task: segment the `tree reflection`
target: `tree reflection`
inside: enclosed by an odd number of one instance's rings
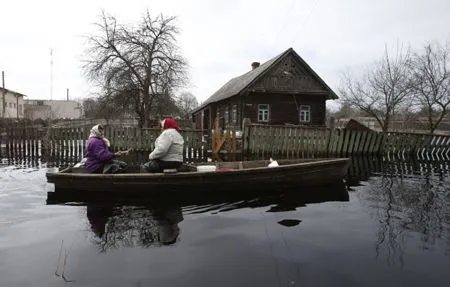
[[[92,231],[95,236],[92,239],[94,244],[98,246],[101,252],[105,252],[111,249],[115,249],[123,247],[136,247],[138,246],[146,248],[152,246],[170,245],[176,243],[178,237],[180,232],[178,225],[183,219],[182,213],[180,207],[162,207],[158,208],[127,206],[115,206],[93,205],[88,204],[87,207],[87,217]]]
[[[377,209],[377,214],[380,222],[377,232],[377,240],[375,246],[376,254],[376,258],[379,258],[385,251],[388,264],[394,264],[397,257],[402,267],[404,263],[403,257],[404,253],[404,229],[397,226],[398,222],[394,219],[398,218],[398,208],[396,205],[393,190],[394,182],[393,178],[383,177],[380,185],[377,189],[382,192],[379,195],[379,200],[385,203],[384,208]]]
[[[370,186],[366,193],[361,194],[377,212],[378,226],[375,250],[377,258],[385,256],[389,264],[397,264],[404,265],[403,258],[405,251],[407,239],[417,237],[421,250],[435,251],[440,248],[439,244],[447,241],[447,255],[450,247],[450,218],[449,214],[450,200],[448,189],[447,167],[447,163],[413,163],[393,161],[383,163],[379,172],[380,176],[372,178]]]

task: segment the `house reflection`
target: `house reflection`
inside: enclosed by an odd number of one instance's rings
[[[178,225],[183,219],[182,213],[180,207],[167,207],[153,208],[149,207],[123,206],[88,204],[86,213],[89,224],[94,236],[92,238],[93,243],[99,247],[100,251],[104,252],[108,250],[124,247],[148,247],[175,244],[180,233],[180,229]]]

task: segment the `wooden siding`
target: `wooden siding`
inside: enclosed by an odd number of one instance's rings
[[[194,115],[193,120],[194,118],[194,123],[195,129],[202,129],[201,125],[202,123],[202,111],[198,112],[198,113]]]
[[[291,124],[297,125],[300,124],[299,119],[299,105],[309,105],[311,108],[311,123],[300,123],[303,125],[313,125],[317,126],[325,124],[325,95],[300,95],[278,94],[256,93],[252,93],[243,99],[246,101],[243,103],[244,111],[244,118],[249,118],[252,123],[258,123],[258,104],[269,104],[269,122],[261,122],[264,124],[274,125]]]
[[[269,70],[267,74],[262,78],[249,87],[250,91],[283,92],[292,92],[296,93],[303,92],[322,92],[327,93],[327,89],[317,79],[291,54],[285,58]]]
[[[217,117],[217,110],[219,117],[219,124],[220,128],[231,129],[240,129],[242,120],[241,114],[242,108],[240,104],[240,100],[239,97],[233,97],[231,98],[216,104],[211,105],[216,112],[211,115],[212,119],[212,128],[214,128],[214,123]],[[232,121],[232,116],[233,106],[236,106],[237,110],[237,114],[236,121]],[[227,108],[228,110],[228,118],[227,120],[226,113]]]

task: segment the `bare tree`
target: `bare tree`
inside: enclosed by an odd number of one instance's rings
[[[122,104],[132,106],[138,118],[140,127],[148,126],[152,118],[152,107],[158,98],[171,96],[174,90],[186,84],[187,80],[186,68],[187,63],[180,53],[176,43],[176,37],[179,29],[174,25],[175,17],[165,17],[161,15],[153,18],[147,10],[140,21],[136,26],[127,26],[119,24],[115,17],[102,13],[101,22],[96,24],[99,31],[97,35],[88,36],[87,58],[83,67],[89,80],[100,87],[106,98],[111,101],[120,100]]]
[[[404,52],[402,48],[397,47],[396,55],[392,58],[386,48],[383,56],[373,67],[366,71],[364,76],[359,79],[355,79],[348,74],[344,74],[343,79],[343,84],[340,90],[342,96],[343,102],[362,111],[375,118],[379,124],[383,132],[387,132],[396,110],[400,108],[400,105],[404,103],[411,98],[410,75],[408,68],[411,56],[408,49]]]
[[[413,89],[415,96],[420,108],[426,111],[427,119],[427,124],[430,134],[434,132],[449,110],[450,102],[450,47],[448,43],[445,47],[437,43],[428,43],[420,53],[414,53],[411,64],[411,68],[413,72]]]
[[[111,101],[106,97],[100,97],[98,98],[89,98],[84,100],[83,105],[84,115],[86,118],[99,119],[105,119],[107,123],[112,119],[122,115],[127,111],[120,104],[116,104],[112,101]]]
[[[199,105],[197,100],[193,94],[189,92],[184,92],[179,95],[177,99],[177,104],[180,110],[182,118],[187,119],[191,118],[190,117],[190,113]]]
[[[181,113],[179,108],[176,103],[176,97],[157,97],[155,101],[155,104],[153,108],[154,114],[158,116],[156,117],[162,118],[166,116],[178,117]]]

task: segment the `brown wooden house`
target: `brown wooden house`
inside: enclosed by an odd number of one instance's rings
[[[280,125],[287,124],[320,126],[325,124],[325,104],[326,100],[339,98],[332,90],[293,49],[289,49],[259,66],[258,62],[252,62],[252,70],[229,81],[211,96],[205,102],[192,112],[195,129],[212,129],[217,118],[221,128],[231,128],[240,129],[245,118],[249,119],[253,123],[273,125]]]

